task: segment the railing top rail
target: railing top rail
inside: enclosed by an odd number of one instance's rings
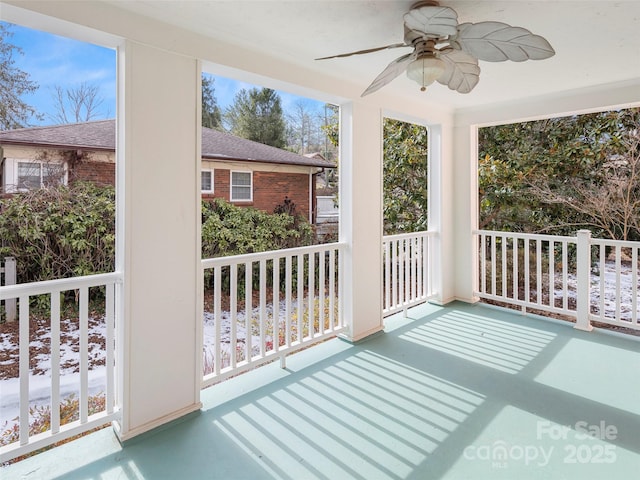
[[[108,284],[121,282],[123,277],[120,272],[107,273],[68,278],[27,283],[0,287],[0,298],[5,299],[18,297],[24,294],[28,296],[45,294],[57,291],[63,291],[100,286]]]
[[[559,242],[560,241],[566,241],[576,243],[577,241],[577,237],[542,234],[535,234],[516,232],[481,230],[474,230],[471,234],[478,235],[486,235],[491,236],[524,239],[530,239],[534,240],[536,239]]]
[[[410,238],[421,237],[429,237],[436,236],[437,232],[432,230],[427,231],[413,232],[408,233],[404,233],[392,235],[387,235],[383,236],[383,242],[388,241],[398,240]]]
[[[640,248],[640,242],[636,241],[628,241],[608,239],[597,239],[591,238],[591,244],[603,246],[618,246],[624,248]]]
[[[284,258],[288,256],[293,256],[305,254],[322,252],[330,250],[336,250],[343,251],[347,244],[343,242],[336,242],[334,243],[324,244],[277,250],[231,256],[203,259],[201,263],[203,268],[211,268],[219,266],[234,265],[278,258]]]

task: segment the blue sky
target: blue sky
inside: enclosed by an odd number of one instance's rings
[[[242,89],[248,89],[256,87],[256,85],[247,83],[224,77],[209,75],[215,79],[214,86],[215,90],[215,94],[218,104],[223,110],[227,107],[232,104],[236,93]],[[325,103],[310,98],[302,97],[282,91],[276,90],[280,97],[282,106],[285,113],[293,109],[297,103],[302,102],[308,109],[319,112],[323,111]]]
[[[14,54],[15,66],[30,75],[31,80],[40,86],[34,94],[24,96],[23,100],[45,116],[42,122],[32,118],[32,124],[48,125],[54,123],[50,116],[55,115],[53,92],[56,86],[60,86],[64,89],[77,87],[83,82],[99,86],[100,95],[104,100],[100,109],[101,118],[114,118],[115,112],[116,80],[115,76],[116,64],[115,50],[108,49],[50,34],[13,25],[10,30],[14,34],[7,41],[23,49],[23,55]]]
[[[50,125],[56,122],[50,117],[55,115],[53,92],[57,85],[64,89],[77,87],[83,82],[99,86],[99,96],[104,98],[99,110],[100,118],[114,118],[116,101],[116,54],[114,50],[19,26],[9,24],[14,35],[7,40],[23,50],[23,55],[14,54],[15,66],[29,74],[31,79],[39,85],[38,90],[33,94],[22,97],[26,102],[44,115],[44,120],[31,119],[31,125]],[[256,86],[227,78],[214,76],[215,97],[223,110],[232,103],[236,93],[243,88],[247,89]],[[303,102],[309,110],[321,112],[324,103],[279,91],[285,115],[298,102]]]

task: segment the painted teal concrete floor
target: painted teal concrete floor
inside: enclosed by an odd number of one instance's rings
[[[523,316],[485,306],[456,303],[446,307],[425,305],[409,310],[409,319],[398,315],[387,319],[386,333],[354,346],[337,339],[289,357],[285,371],[275,363],[202,391],[203,411],[136,438],[122,447],[108,428],[0,470],[1,480],[26,479],[333,479],[582,479],[635,479],[640,469],[640,340],[597,330],[590,333],[573,330],[570,324]]]

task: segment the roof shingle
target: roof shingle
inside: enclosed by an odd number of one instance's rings
[[[110,150],[115,151],[115,119],[63,125],[25,128],[5,131],[0,131],[0,144],[10,144],[64,148],[83,148],[99,150]],[[318,156],[311,158],[211,129],[202,127],[202,158],[209,159],[220,159],[308,166],[331,168],[335,167],[335,163]]]
[[[115,150],[115,120],[103,120],[80,123],[49,126],[24,128],[4,131],[0,131],[0,143],[35,145],[59,147],[89,148],[107,150]]]

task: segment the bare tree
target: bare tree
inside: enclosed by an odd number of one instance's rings
[[[53,90],[54,103],[56,110],[56,114],[49,117],[57,123],[63,124],[84,122],[96,119],[102,116],[98,110],[104,101],[103,97],[99,96],[99,86],[94,84],[89,84],[83,81],[79,86],[65,89],[60,86],[55,86]]]
[[[328,160],[337,157],[337,148],[331,138],[334,127],[337,134],[337,112],[333,106],[326,103],[323,110],[314,107],[308,100],[298,99],[289,109],[286,117],[287,121],[287,144],[289,149],[299,154],[321,152]]]
[[[538,182],[530,184],[530,190],[536,198],[549,204],[557,204],[578,213],[589,220],[590,225],[605,232],[613,239],[627,240],[640,237],[640,123],[637,128],[628,131],[621,140],[625,153],[612,155],[601,167],[600,174],[603,181],[594,182],[593,178],[583,177],[575,177],[567,179],[563,189],[555,189],[547,183]]]
[[[297,100],[287,115],[288,132],[288,145],[300,154],[308,153],[308,149],[310,141],[313,117],[309,109],[306,101],[302,100]]]

